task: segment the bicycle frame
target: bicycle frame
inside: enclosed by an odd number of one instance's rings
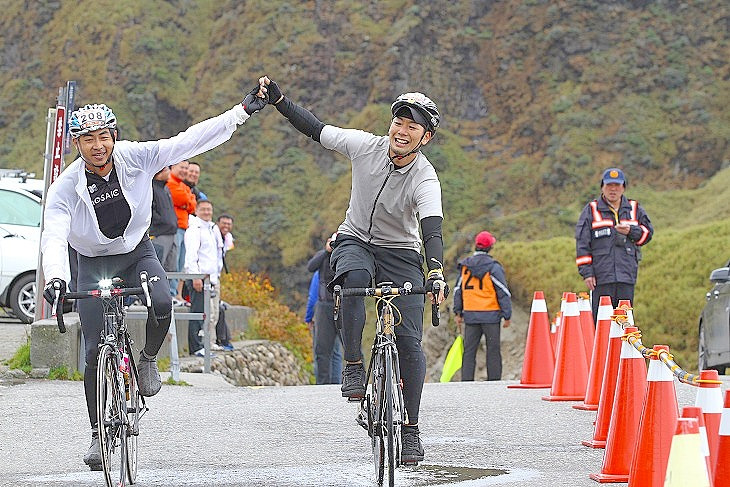
[[[139,376],[132,350],[133,343],[129,335],[125,321],[125,309],[122,302],[125,296],[140,295],[144,297],[152,323],[156,324],[156,318],[150,296],[147,273],[143,271],[140,275],[141,286],[132,288],[114,287],[122,281],[118,278],[101,280],[98,289],[82,292],[68,293],[61,297],[57,292],[56,307],[59,330],[65,332],[63,324],[63,299],[85,299],[94,298],[101,299],[104,326],[101,332],[98,357],[96,390],[97,402],[97,425],[101,450],[102,468],[107,486],[125,486],[127,479],[131,485],[135,482],[137,470],[137,440],[139,433],[139,421],[148,410],[144,398],[138,391]],[[118,457],[119,479],[112,479],[112,462],[116,463]]]
[[[372,296],[376,298],[376,332],[371,351],[371,357],[366,374],[365,382],[369,389],[362,400],[358,421],[362,426],[366,426],[370,437],[373,451],[377,484],[383,486],[386,460],[387,460],[389,486],[394,486],[394,471],[401,463],[401,429],[405,422],[405,413],[395,329],[401,319],[399,310],[392,302],[396,297],[412,294],[425,294],[429,291],[422,287],[415,288],[409,283],[404,283],[403,287],[395,287],[386,282],[375,288],[342,288],[336,285],[334,290],[335,306],[335,320],[337,320],[342,296]],[[432,310],[434,326],[438,326],[438,305],[434,304]],[[361,422],[363,413],[367,419],[366,425]]]

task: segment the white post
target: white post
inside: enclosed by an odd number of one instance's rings
[[[44,155],[44,189],[42,202],[40,231],[41,235],[44,229],[45,195],[50,184],[50,180],[52,172],[53,152],[56,112],[56,108],[49,108],[47,116],[47,128],[46,145]],[[51,307],[41,296],[45,283],[42,268],[42,258],[39,240],[38,257],[38,262],[36,276],[36,292],[35,321],[51,316]]]
[[[171,336],[170,349],[170,358],[171,362],[170,367],[172,377],[175,382],[180,381],[180,365],[178,353],[178,346],[176,332],[174,305],[171,312],[171,320],[169,332]]]

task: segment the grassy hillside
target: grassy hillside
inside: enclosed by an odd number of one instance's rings
[[[109,1],[41,2],[31,8],[22,0],[5,0],[0,25],[0,166],[41,171],[47,107],[55,104],[56,88],[72,78],[79,83],[77,104],[104,101],[115,109],[124,137],[145,140],[169,136],[238,102],[264,72],[279,81],[284,92],[328,123],[384,133],[389,121],[389,103],[401,92],[423,90],[437,102],[443,115],[443,126],[425,151],[441,177],[445,211],[445,242],[452,259],[467,248],[470,236],[483,227],[493,229],[502,243],[515,242],[513,252],[570,253],[569,237],[580,207],[597,192],[597,177],[606,166],[622,165],[631,181],[629,194],[641,200],[658,226],[656,250],[663,239],[701,223],[721,229],[727,217],[722,204],[704,204],[718,193],[724,182],[709,183],[710,178],[728,164],[730,132],[730,4],[724,0],[690,2],[574,0],[570,1],[524,0],[455,2],[377,1],[194,1],[184,0],[121,2]],[[291,303],[301,305],[309,276],[303,266],[342,219],[349,195],[349,162],[299,134],[273,110],[267,109],[242,126],[228,143],[195,159],[202,164],[201,186],[220,210],[234,214],[237,244],[229,259],[234,267],[268,274]],[[706,253],[707,265],[691,267],[698,283],[716,263]],[[639,286],[646,286],[653,251],[648,247]],[[565,260],[570,277],[555,288],[568,286],[577,279],[571,258]],[[534,277],[536,284],[557,279],[553,274]],[[532,280],[518,285],[530,291]],[[537,268],[528,258],[523,268]]]

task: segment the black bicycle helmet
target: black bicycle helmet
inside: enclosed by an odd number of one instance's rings
[[[412,119],[423,126],[433,134],[440,124],[440,114],[436,105],[432,100],[423,94],[418,92],[413,92],[399,95],[391,107],[393,117],[403,115],[406,109],[405,117]]]

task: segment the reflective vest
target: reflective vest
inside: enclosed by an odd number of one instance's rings
[[[499,311],[500,307],[490,273],[488,272],[480,279],[472,274],[467,266],[462,266],[461,271],[461,286],[463,305],[463,311]]]

